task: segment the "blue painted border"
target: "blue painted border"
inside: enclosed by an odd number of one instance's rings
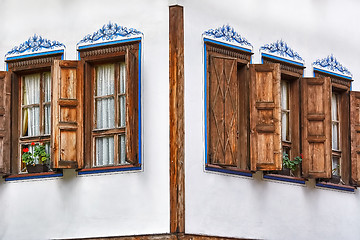
[[[141,170],[141,167],[129,167],[127,168],[114,168],[108,169],[94,170],[84,171],[78,172],[78,175],[84,175],[91,174],[106,173],[117,172],[126,171],[130,171]]]
[[[134,41],[141,41],[141,37],[137,37],[139,38],[124,39],[115,41],[107,42],[100,43],[87,45],[80,46],[79,45],[78,50],[83,49],[91,48],[100,46],[111,45],[119,43],[122,43]]]
[[[317,71],[322,72],[327,74],[336,76],[344,78],[351,80],[352,80],[352,78],[347,76],[331,72],[324,70],[314,67],[313,66],[314,71]],[[315,77],[315,72],[314,75]]]
[[[263,178],[266,179],[276,180],[281,181],[300,184],[305,184],[305,180],[292,179],[286,178],[280,176],[276,176],[264,175]]]
[[[302,66],[303,68],[304,64],[290,60],[283,58],[271,55],[265,53],[261,53],[262,57],[264,56],[265,57],[270,58],[284,62],[287,62],[295,65]]]
[[[232,48],[237,49],[243,51],[249,52],[252,53],[252,50],[251,50],[237,46],[221,42],[214,40],[209,39],[204,37],[204,42],[209,42],[214,43],[220,45],[221,45]]]
[[[61,173],[57,173],[59,174],[42,175],[28,176],[19,177],[9,178],[5,178],[5,181],[9,181],[26,180],[33,179],[50,178],[57,177],[61,177],[64,175]]]
[[[227,169],[222,169],[209,167],[205,167],[205,170],[210,171],[223,173],[237,175],[249,177],[252,177],[253,174],[251,173],[244,172],[231,170]]]
[[[57,51],[52,51],[37,53],[24,55],[11,57],[6,58],[5,61],[13,60],[18,59],[27,58],[37,56],[47,55],[59,53],[64,53],[64,50],[55,50]]]
[[[345,191],[352,192],[356,191],[354,190],[356,189],[341,187],[339,184],[339,186],[324,184],[320,183],[316,183],[316,186],[320,187],[333,189]]]

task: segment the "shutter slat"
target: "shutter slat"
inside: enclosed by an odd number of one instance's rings
[[[11,76],[9,72],[0,72],[0,175],[6,175],[10,173],[10,136],[11,136],[10,132],[11,112],[10,108],[11,102]]]
[[[351,174],[353,182],[360,186],[360,92],[352,91],[350,93],[350,122],[351,144],[351,164],[352,174]]]
[[[250,65],[250,157],[251,169],[252,171],[261,170],[282,170],[281,137],[281,118],[280,95],[280,83],[281,79],[280,74],[280,64],[262,64],[260,65]]]
[[[303,78],[301,81],[301,102],[302,130],[302,144],[303,154],[302,169],[304,177],[319,178],[331,178],[331,150],[332,152],[331,143],[331,83],[329,78]]]
[[[71,61],[55,60],[52,69],[52,123],[52,132],[51,136],[52,152],[52,168],[72,168],[79,169],[83,167],[83,86],[83,72],[79,61]]]

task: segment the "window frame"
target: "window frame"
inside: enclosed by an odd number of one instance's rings
[[[54,60],[61,60],[63,57],[64,51],[60,51],[55,53],[47,53],[43,55],[36,55],[29,57],[25,56],[9,60],[6,60],[8,71],[11,76],[11,116],[12,122],[18,124],[11,124],[11,133],[12,137],[11,144],[11,149],[15,149],[10,152],[11,164],[10,174],[29,174],[26,172],[22,171],[21,150],[24,143],[47,141],[51,144],[51,134],[27,137],[22,136],[21,130],[22,128],[22,94],[23,76],[32,74],[50,72],[51,77],[52,75],[51,67]],[[40,126],[41,131],[44,126]],[[52,162],[50,157],[50,167]],[[43,122],[43,119],[39,120]],[[51,83],[52,85],[52,78]]]
[[[141,152],[142,147],[141,134],[141,53],[141,37],[128,40],[120,40],[115,43],[110,42],[102,45],[96,45],[83,46],[78,49],[79,55],[79,59],[84,67],[84,80],[85,84],[84,89],[84,119],[91,119],[84,122],[84,128],[85,146],[90,146],[91,151],[84,151],[84,169],[79,171],[79,174],[94,173],[99,171],[126,170],[137,170],[141,169],[141,163],[142,159]],[[129,51],[134,51],[138,53],[138,89],[136,90],[138,102],[138,115],[136,119],[138,126],[137,138],[136,140],[138,145],[137,154],[137,163],[116,164],[120,162],[119,156],[114,159],[114,165],[109,165],[95,166],[96,156],[95,135],[101,135],[105,136],[108,133],[113,133],[114,136],[124,132],[126,135],[126,129],[120,130],[116,125],[114,129],[95,129],[95,124],[94,122],[96,118],[95,113],[94,95],[95,87],[95,66],[108,63],[112,63],[125,62],[126,66],[125,66],[127,73],[129,67],[126,63],[126,56]],[[126,102],[126,116],[128,113],[128,105]],[[115,153],[116,144],[114,140],[114,155]],[[118,112],[116,108],[115,110],[116,114]],[[127,84],[128,79],[126,79]]]

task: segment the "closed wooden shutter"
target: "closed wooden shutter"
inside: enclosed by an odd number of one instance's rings
[[[0,72],[0,175],[5,175],[10,173],[10,138],[11,134],[10,130],[11,114],[10,108],[11,102],[11,80],[10,73],[6,72]]]
[[[359,187],[360,185],[360,92],[350,92],[350,120],[351,142],[351,163],[352,175],[352,179]]]
[[[83,69],[81,66],[79,61],[67,61],[55,60],[52,69],[52,124],[51,142],[52,150],[52,156],[51,154],[53,168],[73,168],[78,169],[83,167],[83,156],[84,152],[83,145],[83,79]]]
[[[302,169],[304,177],[319,178],[331,178],[331,154],[332,150],[331,135],[331,85],[330,78],[303,78],[301,81],[301,103],[302,125],[302,148],[303,156]]]
[[[234,58],[218,55],[210,55],[208,65],[209,74],[208,83],[208,92],[207,101],[208,107],[207,111],[208,137],[208,159],[211,164],[215,164],[227,166],[238,166],[239,159],[238,156],[238,118],[239,110],[238,95],[239,93],[237,75],[237,60]]]
[[[281,131],[281,118],[280,95],[280,85],[281,77],[279,64],[259,64],[257,65],[250,65],[250,162],[252,171],[261,170],[282,170]]]
[[[126,161],[136,166],[139,162],[139,121],[138,123],[139,115],[139,77],[139,54],[138,50],[129,50],[128,48],[126,55],[127,74],[126,99],[126,157]]]

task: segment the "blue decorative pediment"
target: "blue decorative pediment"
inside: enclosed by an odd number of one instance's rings
[[[92,45],[100,43],[110,43],[115,41],[116,40],[129,39],[131,38],[142,37],[143,33],[133,28],[129,28],[117,25],[118,24],[114,23],[109,22],[109,23],[102,26],[102,28],[91,34],[86,35],[82,40],[78,42],[77,46],[78,46],[79,49],[82,46]]]
[[[288,44],[281,39],[273,43],[264,45],[265,46],[260,47],[260,52],[265,53],[289,60],[292,61],[299,63],[303,65],[304,61],[297,52],[296,52],[291,48],[288,45]]]
[[[57,41],[51,41],[35,34],[35,35],[31,37],[26,41],[18,46],[13,47],[5,56],[5,59],[8,60],[16,57],[37,54],[37,53],[52,52],[59,50],[63,51],[65,49],[65,45],[64,44]]]
[[[253,48],[252,44],[245,38],[243,37],[234,30],[234,28],[229,25],[223,25],[223,26],[216,29],[210,29],[204,32],[203,35],[204,38],[208,38],[223,42],[228,43],[239,46],[243,48],[249,49],[252,50]]]
[[[312,64],[315,70],[317,70],[329,71],[327,72],[343,75],[351,78],[352,76],[351,72],[345,67],[341,65],[335,57],[332,54],[327,57],[323,59],[319,59],[314,62]]]

